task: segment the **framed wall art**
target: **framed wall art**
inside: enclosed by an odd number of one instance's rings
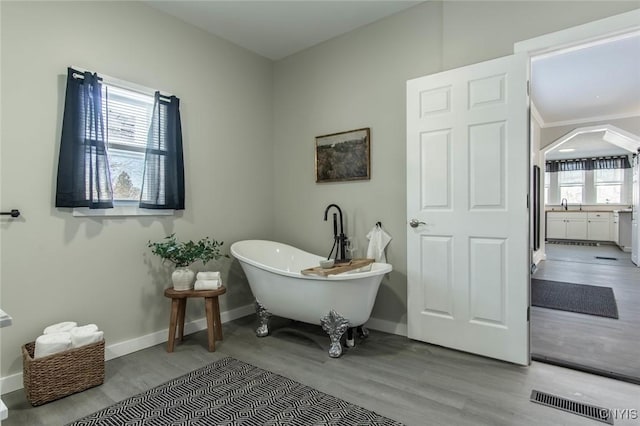
[[[331,134],[316,137],[315,159],[316,183],[333,182],[370,179],[370,127]]]

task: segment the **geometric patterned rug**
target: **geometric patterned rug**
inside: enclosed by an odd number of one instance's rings
[[[403,425],[378,414],[324,393],[287,378],[232,358],[227,357],[156,387],[127,399],[69,424],[73,426],[88,425],[120,426],[125,425],[279,425],[283,424],[300,425]]]

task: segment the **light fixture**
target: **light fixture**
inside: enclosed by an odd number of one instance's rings
[[[572,152],[576,150],[573,148],[566,148],[564,149],[559,149],[558,152]]]

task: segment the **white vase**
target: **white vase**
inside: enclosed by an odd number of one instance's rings
[[[187,267],[177,267],[172,274],[172,279],[174,290],[180,291],[189,290],[193,288],[193,283],[195,275],[194,271],[193,271]]]

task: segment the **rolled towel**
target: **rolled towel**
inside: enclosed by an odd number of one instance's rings
[[[219,288],[223,285],[221,280],[196,280],[195,284],[194,285],[194,290],[214,290]]]
[[[76,322],[66,321],[68,322],[62,322],[55,324],[49,326],[44,329],[43,334],[48,334],[64,332],[68,332],[72,329],[78,326]]]
[[[88,324],[86,325],[76,327],[69,331],[72,335],[75,334],[85,334],[98,331],[99,330],[96,324]]]
[[[221,277],[220,272],[198,272],[197,275],[197,280],[217,280],[221,279]]]
[[[59,333],[51,333],[42,335],[37,338],[35,342],[34,358],[39,358],[65,351],[71,348],[71,336],[69,332],[61,332]]]
[[[90,324],[85,326],[73,328],[70,332],[71,342],[71,346],[75,348],[98,342],[103,340],[104,335],[103,331],[98,331],[96,324]]]

